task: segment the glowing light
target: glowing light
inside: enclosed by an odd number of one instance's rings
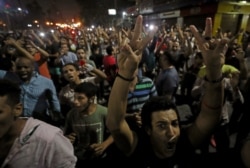
[[[246,1],[242,0],[244,1],[239,1],[239,3],[246,4],[248,2]]]
[[[40,32],[40,36],[43,37],[45,36],[45,33],[44,32]]]
[[[149,28],[149,30],[153,30],[154,29],[154,25],[150,25]]]
[[[108,9],[108,14],[111,15],[116,15],[116,9]]]

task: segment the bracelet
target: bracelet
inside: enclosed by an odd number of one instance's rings
[[[204,79],[206,82],[213,83],[217,83],[221,82],[224,78],[223,74],[219,79],[214,80],[210,81],[212,80],[208,80],[207,76],[204,77]]]
[[[118,73],[117,72],[116,77],[118,77],[126,81],[129,81],[130,82],[134,80],[134,77],[130,78],[126,78],[122,76]]]

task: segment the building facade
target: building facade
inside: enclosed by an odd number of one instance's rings
[[[246,31],[250,31],[250,21],[249,17],[250,13],[250,2],[236,1],[229,1],[207,0],[202,0],[204,1],[196,0],[183,1],[181,0],[144,0],[129,9],[135,9],[133,10],[127,10],[127,17],[134,17],[140,14],[144,16],[144,20],[145,24],[150,24],[159,25],[164,24],[169,26],[177,24],[181,26],[188,26],[192,24],[196,25],[199,28],[204,28],[204,19],[207,17],[211,17],[213,20],[214,29],[213,32],[215,35],[217,28],[221,28],[223,32],[230,31],[233,33],[237,33],[241,29]]]

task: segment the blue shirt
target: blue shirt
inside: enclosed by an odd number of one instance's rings
[[[40,75],[36,72],[33,72],[33,76],[32,76],[30,81],[27,83],[22,82],[18,76],[15,73],[2,70],[0,70],[0,79],[10,79],[19,83],[22,91],[21,94],[21,102],[23,106],[23,115],[21,116],[28,117],[32,116],[33,112],[43,113],[47,113],[48,115],[48,111],[51,104],[51,110],[58,112],[60,112],[60,105],[54,84],[52,80],[47,78]],[[50,102],[48,98],[48,97],[50,97]],[[48,94],[52,95],[48,96]]]
[[[68,51],[70,52],[66,52],[68,53],[66,54],[62,56],[61,56],[60,60],[62,65],[64,65],[68,63],[74,63],[78,61],[78,58],[76,54],[72,52]]]
[[[156,86],[157,92],[159,96],[172,95],[173,97],[178,87],[179,83],[179,75],[176,69],[177,68],[170,68],[168,69],[162,70],[158,75],[157,79],[156,80]]]

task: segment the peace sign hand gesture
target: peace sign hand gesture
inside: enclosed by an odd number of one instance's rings
[[[158,28],[156,28],[148,33],[145,37],[142,37],[142,32],[143,28],[142,23],[143,19],[141,15],[139,15],[136,20],[136,23],[133,31],[132,31],[124,38],[120,40],[121,48],[119,56],[118,54],[118,58],[117,63],[118,61],[119,74],[124,77],[128,79],[130,79],[134,77],[136,71],[141,60],[142,54],[142,52],[145,47],[153,37],[157,29]]]
[[[206,23],[204,36],[202,36],[194,25],[190,25],[190,29],[194,36],[197,42],[197,44],[200,49],[202,53],[203,59],[206,66],[206,72],[207,78],[208,78],[213,81],[219,79],[221,76],[221,68],[223,65],[225,61],[225,54],[228,48],[227,44],[229,40],[225,38],[226,39],[212,39],[212,19],[210,18],[206,18]]]

